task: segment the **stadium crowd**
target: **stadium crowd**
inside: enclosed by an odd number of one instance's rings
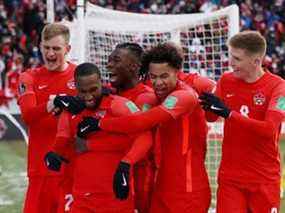
[[[267,39],[268,46],[265,64],[273,73],[276,73],[285,78],[285,0],[279,0],[260,1],[252,0],[200,0],[196,1],[186,0],[160,0],[156,1],[150,0],[121,0],[117,1],[109,0],[90,0],[90,2],[103,7],[117,10],[141,13],[164,14],[169,14],[205,12],[216,10],[234,3],[238,4],[240,9],[240,19],[241,29],[251,29],[260,31]],[[40,32],[45,24],[46,10],[46,6],[45,1],[39,0],[0,0],[0,72],[1,76],[0,87],[0,101],[3,102],[4,96],[13,98],[16,92],[19,73],[25,68],[38,66],[41,62],[41,58],[38,44]],[[55,0],[56,20],[60,20],[65,18],[72,19],[76,9],[76,0]],[[8,88],[4,94],[2,88]]]

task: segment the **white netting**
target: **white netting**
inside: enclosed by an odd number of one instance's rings
[[[238,7],[234,5],[215,12],[204,14],[161,15],[138,14],[109,10],[87,3],[85,17],[76,23],[70,24],[72,31],[72,47],[71,58],[77,62],[89,61],[95,63],[102,70],[102,74],[105,80],[108,81],[108,73],[105,67],[110,53],[118,43],[125,42],[136,42],[146,49],[161,42],[170,41],[177,43],[183,48],[185,58],[184,67],[184,72],[198,72],[215,80],[217,80],[221,74],[228,69],[228,52],[226,44],[227,39],[239,31],[239,18]],[[212,203],[215,204],[216,176],[220,158],[220,138],[221,140],[220,126],[212,125],[209,137],[207,160],[206,164],[210,175],[213,196]]]

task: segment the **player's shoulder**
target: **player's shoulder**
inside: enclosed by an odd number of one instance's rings
[[[70,62],[68,62],[68,66],[66,70],[66,72],[71,74],[72,75],[73,75],[77,65]]]
[[[208,77],[202,76],[199,74],[195,74],[193,77],[192,83],[192,87],[195,89],[198,94],[201,94],[203,92],[212,92],[214,89],[216,85],[216,82]]]
[[[233,71],[227,71],[223,73],[220,77],[220,81],[231,81],[236,79],[236,77],[234,75]]]
[[[29,68],[25,70],[25,71],[21,73],[20,77],[21,79],[21,76],[24,76],[26,79],[28,75],[30,79],[31,78],[32,78],[36,80],[37,79],[44,75],[47,71],[45,67],[44,66],[40,66],[40,67],[33,68]]]
[[[192,86],[193,82],[193,81],[196,77],[199,74],[195,72],[184,73],[186,72],[181,71],[179,72],[178,73],[178,79],[184,82],[188,85]]]
[[[222,74],[217,82],[217,85],[221,87],[237,87],[238,84],[239,86],[241,82],[240,79],[236,78],[234,75],[233,71],[227,71]]]
[[[140,83],[137,87],[139,91],[134,101],[136,104],[141,105],[145,103],[147,104],[154,105],[157,103],[157,99],[153,89],[150,87],[142,83]]]
[[[283,79],[279,76],[268,71],[266,71],[265,75],[267,75],[267,79],[271,82],[273,83],[274,82],[277,84],[283,84],[285,81],[284,79]]]
[[[69,68],[73,70],[76,70],[74,69],[78,66],[77,65],[71,62],[68,62]]]
[[[167,96],[170,97],[175,97],[175,99],[183,100],[187,101],[188,100],[194,101],[192,100],[198,100],[198,95],[196,91],[191,87],[185,83],[181,81],[178,81],[178,84],[176,89]]]
[[[111,113],[115,116],[119,116],[131,114],[136,112],[140,111],[136,104],[130,100],[126,98],[121,96],[115,95],[110,94],[107,98],[109,103],[109,109]]]
[[[183,111],[187,111],[198,104],[198,96],[194,89],[193,89],[187,85],[183,82],[178,82],[177,88],[166,97],[162,104],[163,109],[174,111],[178,110],[180,113],[181,109]]]
[[[173,93],[186,93],[184,94],[192,93],[197,94],[197,93],[193,87],[182,81],[178,81],[177,84],[176,90],[173,91]]]
[[[280,77],[280,76],[273,74],[269,72],[265,73],[268,75],[268,80],[266,80],[266,83],[271,85],[274,91],[279,90],[279,91],[281,90],[285,91],[285,80]]]
[[[19,80],[20,82],[31,83],[33,82],[36,76],[36,69],[28,69],[24,70],[23,72],[21,72],[19,76]]]
[[[137,94],[152,93],[154,93],[154,90],[149,86],[141,82],[137,84],[134,89],[135,89]]]

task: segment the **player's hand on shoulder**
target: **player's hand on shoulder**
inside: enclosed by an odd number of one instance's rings
[[[90,133],[95,132],[99,130],[100,130],[99,123],[100,119],[94,117],[88,116],[89,117],[84,117],[82,121],[77,125],[77,136],[81,138],[86,138]]]
[[[129,184],[130,170],[131,166],[129,163],[121,161],[118,166],[114,175],[113,180],[113,190],[116,197],[117,198],[121,200],[124,200],[128,198],[129,192],[129,188],[130,182]]]
[[[231,111],[223,102],[220,98],[211,93],[209,93],[203,92],[199,97],[202,108],[206,111],[210,111],[222,117],[227,118],[229,117]]]
[[[78,114],[83,111],[86,107],[85,102],[81,99],[79,97],[73,96],[69,96],[67,95],[63,96],[59,95],[54,98],[53,103],[54,107],[57,108],[64,109],[68,111],[72,114],[74,115]]]
[[[49,170],[56,171],[60,171],[61,166],[62,162],[69,163],[69,161],[63,157],[54,152],[51,151],[49,152],[45,155],[44,160],[45,164]]]

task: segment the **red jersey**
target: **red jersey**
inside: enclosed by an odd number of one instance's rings
[[[225,119],[224,130],[224,137],[222,145],[222,158],[219,173],[219,180],[232,180],[240,182],[253,183],[272,183],[272,181],[280,182],[280,166],[279,147],[278,143],[281,123],[285,115],[285,82],[279,77],[268,72],[265,73],[260,79],[253,83],[247,83],[237,78],[231,72],[223,74],[218,84],[216,93],[232,111],[229,117]]]
[[[191,165],[193,173],[192,174],[192,181],[193,191],[194,191],[209,187],[208,177],[205,165],[205,161],[207,149],[207,138],[208,128],[205,116],[205,112],[202,109],[200,105],[197,105],[193,112],[189,118],[190,122],[190,132],[189,132],[191,140],[190,146],[192,150],[192,156]],[[216,83],[208,78],[203,77],[196,73],[190,73],[188,74],[181,72],[178,73],[178,78],[194,89],[199,95],[203,92],[211,92],[215,87]]]
[[[143,84],[144,83],[138,83],[134,88],[121,92],[119,95],[124,97],[132,101],[143,111],[145,111],[151,108],[156,105],[157,105],[157,99],[155,95],[153,90],[149,87]]]
[[[216,82],[208,78],[202,76],[197,73],[185,73],[181,71],[181,72],[178,73],[178,79],[179,79],[192,87],[199,95],[203,92],[209,92],[213,91],[216,85]]]
[[[113,176],[119,163],[131,146],[133,138],[125,134],[112,133],[105,131],[97,131],[88,136],[87,141],[89,147],[90,147],[89,151],[76,155],[74,167],[74,172],[73,193],[77,194],[96,193],[107,196],[114,197],[112,188]],[[76,135],[78,123],[86,116],[104,117],[109,118],[130,114],[139,110],[132,102],[122,97],[113,95],[104,96],[99,107],[95,110],[85,110],[81,113],[77,115],[72,115],[66,111],[61,115],[58,128],[57,138],[61,138],[61,144],[55,144],[54,149],[52,149],[58,153],[64,154],[66,151],[66,147],[72,145],[73,147]]]
[[[188,192],[192,191],[191,168],[191,149],[189,149],[189,144],[192,140],[189,133],[189,119],[190,115],[198,104],[197,95],[195,91],[182,82],[178,82],[175,90],[166,98],[162,104],[143,113],[137,113],[137,115],[131,116],[125,116],[121,119],[107,119],[103,118],[100,123],[100,127],[109,131],[126,132],[136,132],[146,130],[159,124],[158,128],[161,144],[161,161],[157,181],[156,188],[159,192],[174,193]]]
[[[48,113],[46,109],[49,98],[56,95],[61,94],[75,95],[74,78],[74,74],[75,64],[69,64],[65,71],[59,72],[53,71],[49,71],[44,67],[28,70],[23,73],[21,73],[19,81],[19,96],[18,103],[20,107],[22,118],[28,127],[29,136],[28,157],[28,176],[41,175],[58,175],[58,173],[49,171],[46,167],[43,160],[46,153],[50,150],[51,146],[54,142],[57,129],[57,118],[50,113]]]
[[[157,105],[158,102],[153,90],[149,87],[142,83],[138,83],[134,88],[121,92],[119,95],[128,99],[134,102],[142,111],[146,111],[153,107],[153,106]],[[136,161],[141,154],[142,153],[138,153],[144,149],[140,149],[145,147],[148,142],[151,147],[152,143],[153,145],[152,138],[147,138],[151,141],[147,142],[143,142],[145,143],[143,145],[141,140],[136,143],[135,142],[133,148],[131,151],[123,160],[126,160],[131,163],[137,163],[132,161]],[[142,162],[143,161],[139,162],[142,163]]]

